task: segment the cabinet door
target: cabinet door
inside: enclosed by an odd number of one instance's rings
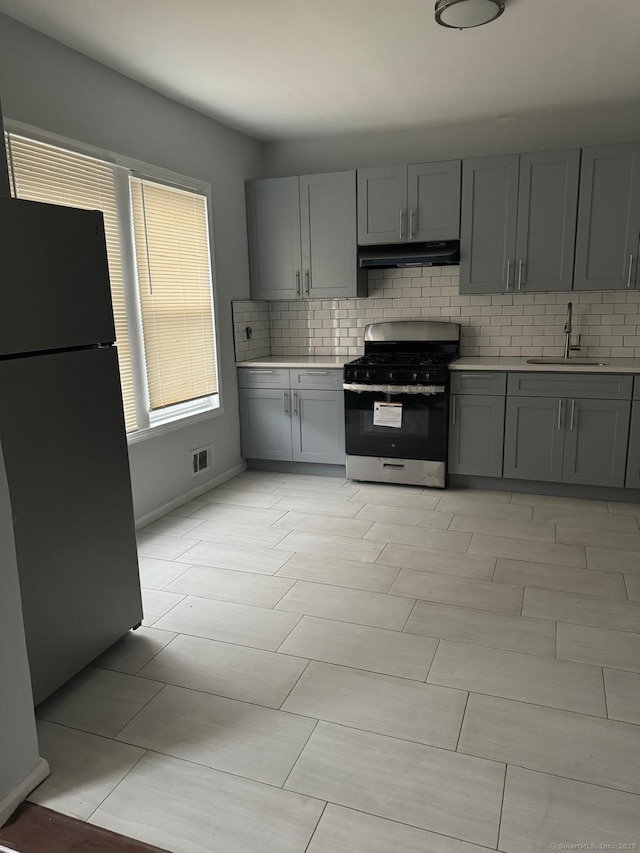
[[[464,161],[462,175],[461,234],[460,293],[485,293],[509,291],[513,288],[515,269],[516,227],[519,155],[481,158]]]
[[[407,193],[409,222],[407,236],[408,242],[417,242],[459,239],[460,232],[461,160],[409,165],[407,171]]]
[[[626,480],[625,485],[629,488],[635,488],[640,489],[640,400],[635,400],[632,405],[632,412],[628,448],[628,456]]]
[[[566,415],[566,401],[562,398],[527,397],[508,397],[506,407],[504,461],[504,477],[557,482],[562,481],[562,469],[564,430],[564,419]]]
[[[631,402],[627,401],[580,399],[567,399],[567,421],[565,431],[563,471],[563,482],[607,486],[624,487],[627,456]]]
[[[242,453],[245,458],[284,460],[290,461],[292,457],[291,444],[290,392],[278,389],[240,389],[239,394]]]
[[[406,209],[407,205],[407,166],[403,166],[360,169],[357,173],[358,212],[358,244],[363,245],[396,243],[405,242],[407,235]]]
[[[516,253],[515,289],[525,291],[546,291],[569,290],[572,286],[577,213],[580,154],[579,149],[520,155]]]
[[[578,290],[611,290],[637,286],[638,252],[640,228],[640,143],[583,149],[582,158],[574,288]]]
[[[357,295],[357,278],[356,171],[342,172],[300,177],[300,204],[303,282],[303,295],[312,298],[337,298]]]
[[[247,220],[252,299],[291,299],[301,294],[302,272],[301,258],[299,188],[297,176],[246,182]]]
[[[293,461],[345,464],[345,440],[344,395],[343,391],[292,390],[292,423]]]
[[[448,468],[451,473],[473,475],[502,477],[505,406],[505,398],[501,396],[463,395],[452,395],[450,407],[449,448]]]

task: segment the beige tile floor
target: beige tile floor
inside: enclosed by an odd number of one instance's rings
[[[38,709],[41,750],[54,772],[32,795],[32,801],[179,853],[482,853],[537,853],[558,849],[637,849],[640,841],[640,506],[499,492],[445,491],[357,483],[325,477],[247,472],[147,527],[139,536],[145,627],[128,635]]]

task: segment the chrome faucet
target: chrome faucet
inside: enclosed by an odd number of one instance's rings
[[[564,327],[565,340],[564,353],[564,358],[569,360],[572,351],[579,351],[581,348],[581,334],[578,335],[577,344],[571,344],[572,332],[572,304],[570,301],[567,306],[567,314]]]

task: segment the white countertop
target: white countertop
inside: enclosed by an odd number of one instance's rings
[[[330,356],[271,356],[256,359],[236,362],[237,367],[265,367],[288,368],[302,368],[309,367],[321,369],[325,369],[329,368],[340,369],[347,363],[353,359],[353,357],[347,356],[336,357]]]
[[[589,373],[640,373],[640,359],[626,358],[603,358],[604,365],[595,364],[585,365],[573,364],[570,359],[568,363],[556,364],[527,364],[527,357],[461,357],[449,365],[451,371],[515,371]]]

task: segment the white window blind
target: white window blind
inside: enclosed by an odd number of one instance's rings
[[[103,161],[12,134],[8,135],[8,147],[13,193],[19,198],[55,204],[102,211],[104,216],[108,260],[126,428],[130,431],[136,429],[136,412],[130,344],[127,323],[122,262],[116,205],[115,171],[112,165]]]
[[[211,275],[206,196],[131,175],[130,186],[136,260],[149,400],[151,411],[216,394],[218,390],[215,354]]]

